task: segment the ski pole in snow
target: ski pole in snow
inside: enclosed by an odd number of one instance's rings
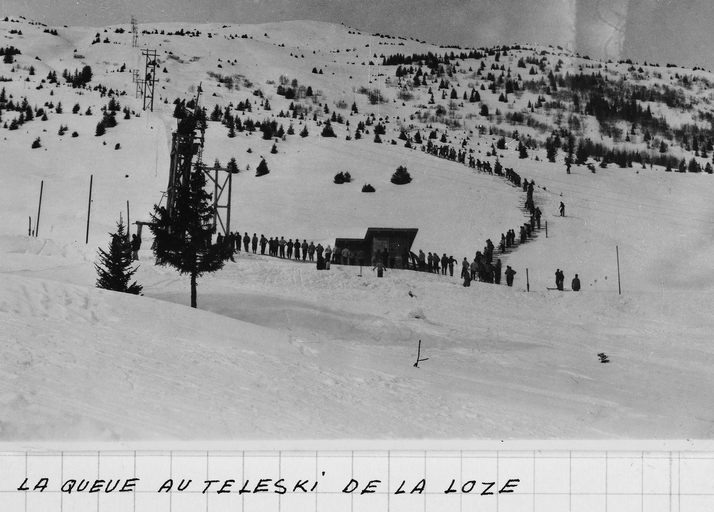
[[[130,241],[131,234],[130,221],[130,211],[129,202],[127,199],[127,233],[126,238],[127,236],[127,241]]]
[[[28,216],[28,236],[32,236],[32,229],[31,216]]]
[[[90,185],[89,189],[88,208],[87,220],[86,233],[85,244],[88,244],[89,229],[90,223],[91,207],[92,197],[93,175],[90,175]]]
[[[527,292],[529,292],[529,271],[527,267],[526,269],[527,285]]]
[[[42,180],[41,183],[40,193],[39,200],[37,217],[35,227],[35,237],[39,236],[38,235],[39,229],[39,225],[41,209],[42,198],[43,192],[43,188],[44,180]]]
[[[618,295],[622,295],[622,288],[620,285],[620,251],[619,247],[615,246],[615,256],[617,256],[617,293]]]
[[[420,362],[428,360],[430,358],[420,358],[420,352],[421,344],[421,340],[419,340],[418,345],[418,352],[417,359],[413,366],[417,368],[418,368],[419,361]]]

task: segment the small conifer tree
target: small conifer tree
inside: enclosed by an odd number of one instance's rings
[[[111,240],[108,252],[100,248],[98,250],[99,262],[94,264],[98,275],[96,284],[98,288],[139,295],[143,287],[135,282],[129,284],[133,275],[137,272],[137,267],[132,267],[131,245],[124,231],[123,221],[119,219],[116,232],[110,234]]]

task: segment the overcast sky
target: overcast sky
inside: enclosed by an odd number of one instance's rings
[[[127,22],[133,13],[141,23],[153,21],[182,21],[250,23],[298,19],[309,19],[338,22],[368,31],[411,36],[439,43],[479,46],[501,43],[526,42],[562,45],[595,57],[628,58],[664,63],[668,62],[714,69],[714,29],[714,0],[152,0],[0,0],[1,14],[20,14],[51,24],[84,25],[97,26]]]

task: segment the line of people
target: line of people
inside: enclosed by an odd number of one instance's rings
[[[301,243],[298,238],[286,240],[282,236],[278,238],[277,236],[268,238],[262,233],[259,238],[255,232],[251,238],[247,232],[241,237],[240,232],[234,232],[225,237],[219,233],[216,240],[217,244],[227,244],[236,252],[243,250],[257,255],[259,247],[261,256],[266,254],[283,259],[290,259],[314,262],[316,258],[331,261],[333,251],[329,244],[324,248],[319,242],[316,246],[312,241],[308,244],[305,238]]]

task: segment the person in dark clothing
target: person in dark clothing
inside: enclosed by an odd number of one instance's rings
[[[258,240],[259,241],[257,236],[255,232],[251,240],[252,251],[254,255],[255,254],[257,253]]]
[[[541,229],[541,217],[542,213],[539,207],[536,207],[534,214],[536,222],[536,224],[538,229]]]
[[[449,273],[450,277],[453,277],[454,269],[454,265],[456,261],[453,255],[449,257],[448,262]]]
[[[307,256],[308,249],[308,245],[305,239],[304,238],[302,245],[301,244],[302,254],[302,260],[305,261]]]
[[[501,280],[502,268],[502,264],[500,259],[497,259],[494,265],[494,283],[496,284],[500,284]]]
[[[379,278],[383,277],[383,273],[385,269],[385,267],[383,263],[381,258],[378,258],[376,262],[376,266],[372,268],[374,272],[375,268],[377,269],[377,277]]]
[[[461,277],[465,279],[467,277],[471,278],[470,277],[470,266],[468,261],[466,257],[465,256],[462,262],[462,266]]]
[[[513,283],[514,276],[517,272],[514,270],[509,266],[508,265],[504,273],[506,277],[506,282],[507,286],[512,287]]]
[[[263,234],[261,234],[260,241],[260,245],[261,255],[264,255],[267,242],[267,240]]]
[[[464,272],[463,275],[464,280],[463,285],[465,287],[470,287],[471,279],[472,281],[471,276],[469,273],[470,272]]]
[[[247,232],[245,232],[245,234],[243,238],[243,243],[245,252],[249,252],[250,237],[249,236]]]
[[[320,242],[318,244],[315,249],[318,258],[319,258],[323,256],[324,249]]]
[[[564,273],[559,269],[557,269],[555,274],[556,284],[556,288],[561,291],[563,290],[564,280]]]
[[[239,231],[235,231],[237,232],[234,232],[234,243],[235,249],[237,252],[241,252],[241,239],[242,239]]]
[[[298,260],[300,259],[300,244],[298,239],[296,237],[294,244],[294,249],[295,259]]]
[[[560,202],[559,213],[560,211],[560,216],[563,217],[565,216],[564,211],[565,213],[565,206],[563,202]]]
[[[447,271],[448,261],[449,261],[445,253],[444,252],[441,259],[441,263],[442,275],[446,275]]]
[[[314,261],[315,246],[313,241],[312,243],[312,240],[307,249],[308,251],[308,256],[310,261]]]
[[[217,236],[216,241],[216,245],[218,246],[222,246],[224,243],[224,239],[222,234],[220,232]]]
[[[290,259],[292,257],[293,247],[294,245],[292,239],[289,239],[289,240],[286,245],[286,253],[287,259]]]
[[[279,248],[278,246],[279,253],[279,257],[281,258],[285,258],[285,249],[287,242],[283,239],[285,238],[281,236],[279,243],[278,241]]]
[[[580,289],[580,281],[577,273],[575,276],[572,281],[571,283],[571,287],[572,291],[579,291]]]
[[[136,234],[134,234],[131,241],[132,259],[133,260],[137,261],[139,259],[138,252],[140,250],[141,244],[141,238]]]

